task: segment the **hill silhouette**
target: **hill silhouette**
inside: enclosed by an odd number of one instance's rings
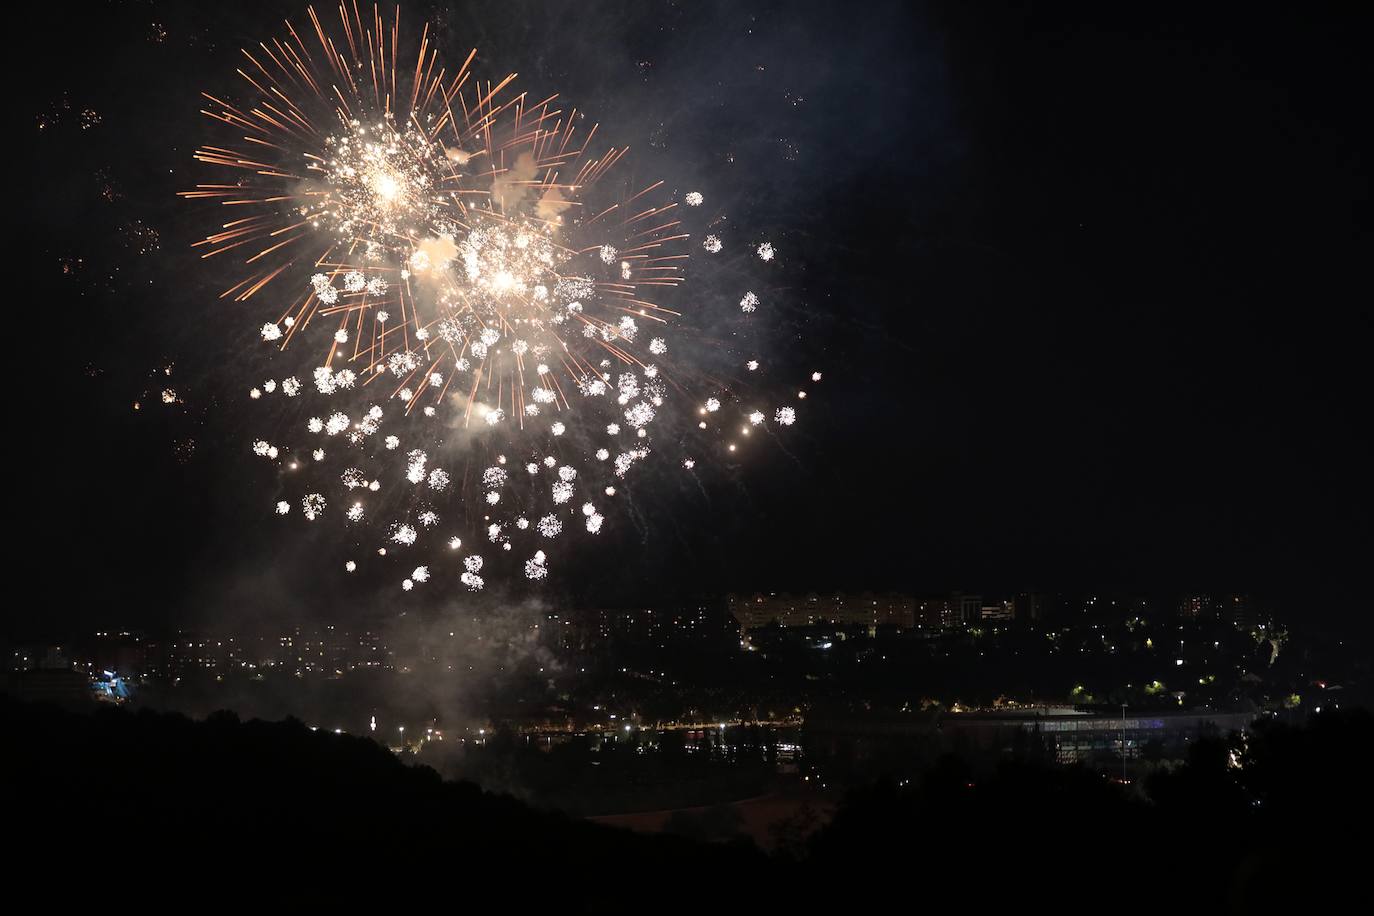
[[[778,854],[765,855],[744,838],[708,843],[677,836],[630,833],[542,810],[406,763],[370,739],[313,731],[297,721],[245,722],[223,711],[198,721],[174,714],[111,708],[78,713],[0,697],[0,721],[7,739],[4,808],[25,878],[109,902],[240,900],[259,903],[499,903],[508,907],[576,912],[693,912],[761,906],[789,912],[834,911],[877,898],[981,912],[1069,901],[1117,911],[1293,912],[1332,908],[1356,883],[1372,811],[1365,773],[1374,747],[1374,720],[1366,710],[1322,714],[1302,728],[1263,722],[1243,739],[1197,741],[1187,762],[1161,763],[1128,788],[1087,768],[1059,768],[1028,757],[978,767],[956,757],[941,757],[917,780],[879,780],[851,794],[825,828],[780,839]]]

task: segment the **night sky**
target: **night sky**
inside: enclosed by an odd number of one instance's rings
[[[526,88],[561,92],[688,185],[732,196],[752,222],[769,226],[787,260],[784,317],[770,345],[783,362],[826,372],[789,437],[732,465],[703,470],[703,489],[672,485],[646,506],[654,517],[578,552],[542,589],[549,601],[628,603],[738,589],[1100,590],[1165,595],[1184,590],[1253,592],[1290,619],[1344,625],[1367,619],[1371,541],[1366,367],[1369,347],[1368,19],[1351,20],[1339,5],[1251,5],[1229,13],[1071,4],[499,3],[405,6],[402,23],[435,22],[440,51],[459,60],[475,44],[488,73],[518,71]],[[18,591],[30,594],[7,618],[17,633],[204,623],[232,613],[353,615],[405,607],[398,593],[344,580],[309,538],[275,524],[247,445],[243,393],[260,379],[234,376],[234,332],[262,321],[214,298],[222,288],[188,246],[204,232],[206,216],[173,196],[199,179],[190,152],[207,138],[198,92],[231,86],[238,50],[305,18],[303,3],[268,3],[232,13],[218,6],[134,2],[40,7],[20,53],[34,56],[15,81],[20,157],[12,173],[16,242],[13,341],[11,487]],[[169,383],[186,397],[185,409],[161,411],[155,394]],[[432,589],[410,606],[465,598]]]

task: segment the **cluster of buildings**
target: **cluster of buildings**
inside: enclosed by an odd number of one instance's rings
[[[545,624],[555,646],[561,649],[579,652],[613,649],[619,644],[652,645],[663,646],[667,644],[733,645],[739,638],[740,629],[737,623],[721,606],[719,601],[701,600],[656,608],[645,607],[626,609],[592,609],[549,614]]]
[[[919,629],[955,629],[978,625],[984,622],[1036,621],[1041,618],[1042,602],[1039,594],[1027,592],[1006,600],[991,601],[978,594],[955,593],[933,598],[921,598],[893,593],[812,593],[803,594],[767,593],[727,596],[727,607],[743,632],[775,624],[785,627],[802,627],[828,624],[874,628]]]
[[[1030,624],[1047,621],[1063,625],[1086,619],[1124,619],[1142,617],[1158,609],[1145,599],[1094,596],[1068,597],[1024,590],[1008,598],[989,599],[983,595],[959,592],[935,597],[918,597],[894,593],[761,593],[726,596],[727,609],[746,639],[750,630],[776,625],[790,628],[828,625],[867,628],[873,636],[882,628],[901,630],[956,630],[985,625]],[[1191,595],[1181,599],[1177,614],[1187,620],[1218,619],[1245,630],[1255,629],[1263,619],[1252,599],[1243,595]]]
[[[244,636],[213,636],[184,630],[164,639],[143,637],[127,632],[101,632],[72,644],[13,648],[7,661],[10,672],[46,670],[73,670],[93,676],[112,671],[124,678],[178,679],[195,674],[220,674],[238,670],[283,669],[304,673],[336,673],[384,666],[388,655],[379,633],[369,630],[352,631],[331,625],[315,627],[292,627],[274,635]]]
[[[1179,616],[1188,620],[1216,619],[1229,623],[1238,629],[1252,630],[1264,623],[1264,617],[1252,599],[1244,595],[1227,595],[1215,597],[1205,594],[1186,596],[1179,604]]]
[[[768,628],[843,628],[872,636],[903,631],[923,632],[930,637],[982,627],[1005,627],[1046,622],[1057,627],[1108,621],[1166,617],[1174,609],[1137,599],[1088,596],[1073,598],[1027,591],[996,600],[963,591],[929,598],[895,593],[760,593],[627,609],[608,608],[550,612],[529,626],[541,642],[556,652],[613,654],[622,649],[673,646],[698,650],[748,645],[751,632]],[[102,632],[75,644],[16,647],[9,651],[8,671],[73,670],[95,677],[107,671],[126,679],[178,680],[185,677],[274,670],[303,675],[337,675],[446,657],[447,648],[423,643],[390,646],[379,628],[320,625],[287,626],[271,634],[231,635],[182,631],[165,638],[146,638],[126,632]],[[1246,595],[1186,595],[1176,606],[1180,622],[1214,620],[1250,633],[1266,619]],[[485,625],[479,620],[466,621],[462,632],[434,634],[481,642]]]

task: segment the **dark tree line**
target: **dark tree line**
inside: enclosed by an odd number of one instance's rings
[[[976,769],[954,755],[940,756],[916,779],[874,782],[852,793],[827,825],[814,832],[782,826],[780,851],[767,856],[742,837],[704,843],[687,838],[730,836],[732,812],[721,810],[710,823],[676,824],[678,836],[629,834],[530,806],[403,762],[371,739],[311,731],[298,721],[244,722],[227,712],[196,721],[174,714],[108,709],[82,714],[0,698],[6,744],[3,806],[18,883],[94,901],[189,904],[238,897],[262,903],[349,901],[470,904],[491,899],[515,909],[664,912],[761,905],[787,912],[826,911],[882,898],[908,909],[961,906],[972,912],[1049,907],[1111,911],[1326,912],[1359,882],[1372,808],[1367,773],[1374,744],[1374,721],[1367,711],[1327,712],[1302,727],[1263,724],[1244,737],[1196,742],[1186,763],[1159,767],[1128,788],[1085,768],[1059,768],[1030,756]]]

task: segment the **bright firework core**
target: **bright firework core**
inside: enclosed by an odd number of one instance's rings
[[[330,155],[324,159],[307,154],[307,169],[322,173],[324,187],[314,192],[320,198],[319,203],[303,208],[304,213],[323,217],[343,238],[412,237],[425,231],[427,222],[438,215],[441,198],[436,193],[436,168],[446,163],[441,148],[437,151],[421,131],[412,128],[400,133],[386,115],[370,127],[357,120],[348,121],[339,134],[325,140]]]
[[[550,241],[546,228],[536,226],[526,219],[507,224],[489,220],[476,225],[463,239],[457,249],[463,273],[470,286],[496,297],[512,297],[526,304],[531,302],[548,303],[550,285],[557,284],[558,276],[554,269],[568,260],[572,255]]]

